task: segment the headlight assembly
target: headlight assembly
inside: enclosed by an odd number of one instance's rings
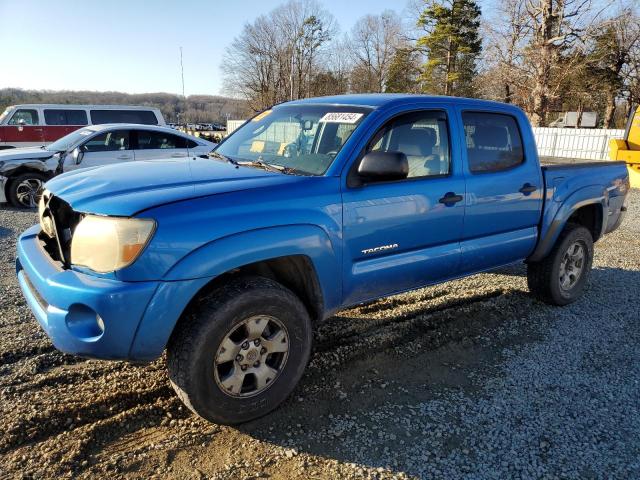
[[[73,235],[71,246],[71,264],[87,267],[99,273],[111,272],[125,267],[133,263],[142,251],[150,239],[155,228],[155,221],[150,219],[107,217],[92,215],[87,215],[78,224]]]
[[[49,215],[45,215],[45,210],[46,204],[50,197],[50,193],[45,189],[40,197],[38,204],[38,214],[40,225],[42,230],[48,237],[53,238],[55,234],[51,217]]]

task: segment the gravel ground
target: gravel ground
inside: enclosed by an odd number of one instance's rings
[[[523,268],[519,266],[397,296],[338,313],[317,330],[311,364],[293,396],[272,415],[236,428],[208,424],[190,414],[175,397],[165,374],[164,358],[145,366],[80,359],[58,353],[38,327],[19,293],[14,270],[15,237],[35,220],[35,214],[0,207],[0,428],[0,478],[42,477],[213,478],[619,478],[640,478],[640,310],[640,191],[633,190],[627,219],[620,229],[597,244],[592,279],[582,299],[569,307],[552,308],[529,297]]]

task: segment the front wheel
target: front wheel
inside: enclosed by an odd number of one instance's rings
[[[7,193],[7,197],[12,205],[19,208],[32,208],[37,207],[39,200],[43,190],[43,186],[47,179],[45,175],[35,172],[27,172],[17,176],[9,182]]]
[[[179,397],[193,412],[210,421],[226,424],[235,424],[258,418],[272,410],[288,397],[301,377],[309,357],[312,339],[311,321],[304,305],[292,292],[276,282],[262,277],[248,277],[234,280],[200,300],[193,312],[181,320],[169,343],[167,360],[170,380]]]
[[[527,275],[529,289],[537,298],[554,305],[566,305],[575,301],[579,298],[588,280],[593,260],[593,241],[591,233],[585,227],[574,224],[568,224],[548,256],[539,262],[532,262],[528,264]]]

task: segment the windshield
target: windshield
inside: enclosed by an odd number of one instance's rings
[[[235,132],[214,151],[238,162],[260,162],[286,168],[303,174],[320,175],[324,173],[356,127],[372,109],[361,107],[325,105],[283,105],[261,113]]]
[[[1,115],[0,113],[0,124],[4,123],[3,122],[9,115],[12,112],[13,108],[14,107],[7,107]]]
[[[94,130],[87,128],[82,128],[71,133],[48,145],[45,149],[52,151],[64,151],[68,150],[72,147],[79,143],[95,132]]]

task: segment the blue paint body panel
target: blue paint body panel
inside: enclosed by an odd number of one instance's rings
[[[78,171],[56,177],[46,187],[78,212],[155,219],[157,228],[149,244],[132,266],[103,275],[78,267],[64,268],[52,261],[38,240],[39,226],[25,231],[18,241],[17,276],[29,306],[58,349],[80,355],[108,359],[151,360],[160,355],[185,308],[204,286],[224,273],[255,262],[294,255],[308,258],[320,289],[324,317],[350,305],[528,259],[537,260],[547,255],[574,210],[592,204],[603,213],[597,227],[600,235],[618,227],[629,187],[625,164],[540,167],[532,131],[523,112],[511,105],[467,99],[413,95],[380,94],[340,96],[301,100],[287,104],[323,104],[365,106],[374,110],[361,121],[323,176],[296,176],[228,164],[216,159],[194,158],[128,163]],[[450,134],[451,170],[448,175],[351,187],[348,176],[375,132],[396,115],[423,109],[446,112]],[[461,114],[469,110],[501,113],[515,117],[522,136],[525,162],[513,169],[496,173],[473,174],[469,169]],[[464,201],[446,205],[438,201],[448,191],[461,195]],[[535,191],[523,195],[519,190],[525,184],[536,186]],[[368,249],[388,246],[372,252]]]

